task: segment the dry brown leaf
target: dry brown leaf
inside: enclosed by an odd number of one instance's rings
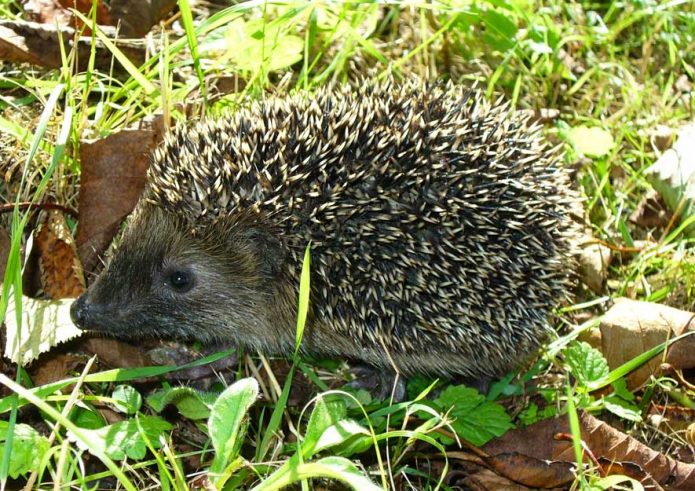
[[[78,258],[73,237],[61,212],[57,211],[48,211],[44,216],[44,220],[40,225],[35,236],[34,247],[39,256],[39,266],[43,291],[50,299],[71,298],[77,298],[85,289],[85,281]]]
[[[612,251],[607,247],[594,241],[589,236],[587,240],[582,242],[587,244],[583,246],[579,255],[579,273],[581,281],[593,291],[598,294],[602,293],[607,276],[608,270],[612,257]]]
[[[61,353],[48,353],[40,357],[39,362],[31,364],[28,371],[35,386],[40,386],[64,379],[70,376],[70,372],[76,369],[85,359],[71,354]]]
[[[109,245],[123,220],[133,209],[145,185],[149,156],[162,138],[162,120],[159,116],[139,129],[129,129],[120,131],[100,140],[81,143],[80,155],[82,168],[79,207],[79,221],[77,231],[77,246],[84,270],[87,274],[95,271],[100,257]]]
[[[0,228],[0,279],[4,277],[7,260],[10,251],[11,245],[11,237],[4,229]]]
[[[672,490],[692,490],[695,482],[695,465],[679,462],[651,449],[638,441],[588,414],[580,415],[581,432],[584,443],[601,466],[602,471],[606,475],[623,473],[639,480],[645,485],[655,482]],[[547,460],[550,466],[564,466],[575,463],[574,452],[571,441],[556,439],[556,435],[569,433],[567,417],[544,420],[528,427],[507,432],[504,436],[488,443],[481,449],[489,455],[485,460],[494,463],[502,456],[517,454],[540,461]],[[527,463],[534,461],[518,459],[516,470],[513,466],[497,467],[505,470],[505,476],[522,484],[540,486],[539,481],[533,480],[531,484],[523,480],[533,479],[533,468]],[[550,474],[548,480],[553,476],[562,476],[563,470],[559,469]],[[541,485],[553,486],[554,482],[549,480]]]
[[[50,68],[58,68],[62,67],[61,44],[70,39],[76,52],[77,70],[82,71],[87,70],[91,61],[92,41],[90,36],[78,37],[73,28],[65,26],[59,28],[55,25],[24,21],[0,19],[0,60],[22,63],[27,63]],[[145,59],[146,47],[144,42],[140,40],[122,40],[114,39],[116,35],[116,29],[105,25],[102,29],[103,33],[110,37],[122,53],[136,65],[140,65]],[[101,41],[97,40],[95,50],[94,66],[98,69],[120,78],[129,76],[120,63],[115,63],[112,53],[105,47]]]
[[[176,0],[110,0],[110,10],[112,18],[119,22],[120,28],[123,35],[127,37],[141,37],[148,33],[150,29],[166,16],[176,5]]]
[[[651,190],[641,199],[636,208],[629,218],[631,222],[645,228],[663,228],[668,225],[672,217],[672,212],[668,210],[661,196],[655,190]]]
[[[612,370],[661,343],[686,332],[695,330],[695,321],[692,313],[659,304],[636,301],[625,298],[616,299],[614,306],[604,315],[600,325],[601,337],[601,350]],[[691,335],[672,344],[668,349],[665,360],[676,369],[685,369],[695,367],[695,336]],[[660,373],[659,367],[662,362],[662,356],[656,356],[652,360],[630,374],[627,379],[628,386],[632,388],[638,387],[652,375]]]
[[[62,26],[70,26],[76,28],[81,28],[83,24],[69,9],[74,9],[85,15],[90,13],[93,4],[92,0],[27,0],[24,5],[24,10],[34,21],[47,24]],[[99,0],[96,3],[96,22],[100,25],[113,25],[110,17],[108,8]],[[85,34],[90,36],[91,30],[85,26]]]
[[[479,491],[501,490],[520,491],[530,490],[530,487],[524,486],[509,480],[489,470],[483,470],[469,475],[464,478],[461,483],[463,485],[468,489]]]
[[[562,487],[572,483],[575,477],[573,470],[576,464],[569,462],[562,462],[539,459],[516,452],[509,452],[496,455],[486,460],[488,464],[496,473],[531,487]]]
[[[84,348],[97,355],[101,363],[113,368],[131,368],[149,366],[154,365],[142,349],[119,340],[110,338],[89,338],[84,341]]]

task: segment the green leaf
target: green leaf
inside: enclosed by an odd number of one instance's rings
[[[9,465],[9,476],[15,479],[20,475],[24,475],[37,469],[43,457],[48,451],[50,447],[49,441],[31,426],[24,424],[18,424],[14,426],[14,434]],[[0,421],[0,442],[4,442],[0,450],[0,459],[2,458],[5,450],[9,423],[5,421]]]
[[[171,404],[175,406],[181,415],[192,420],[200,420],[207,419],[210,415],[210,409],[215,401],[219,397],[219,393],[202,393],[190,387],[180,386],[164,389],[156,392],[150,395],[147,399],[147,404],[157,412],[163,411],[166,406]]]
[[[564,359],[572,374],[583,387],[590,383],[601,379],[609,374],[609,369],[608,364],[601,352],[592,347],[587,342],[574,342],[567,347],[564,352]]]
[[[486,28],[483,37],[484,42],[496,50],[502,52],[506,52],[515,46],[516,42],[515,38],[518,31],[518,27],[509,17],[509,13],[502,14],[494,10],[485,10],[482,16],[482,18]]]
[[[310,248],[311,244],[308,244],[306,248],[301,272],[297,319],[296,334],[295,355],[298,354],[300,345],[302,339],[309,307],[310,293]]]
[[[130,415],[132,415],[139,411],[142,405],[142,397],[136,389],[129,385],[117,385],[113,392],[112,397],[114,400],[113,404],[117,411]]]
[[[231,62],[241,70],[253,73],[261,71],[276,71],[293,65],[303,58],[304,40],[300,37],[288,33],[283,24],[276,22],[266,23],[261,19],[246,20],[239,18],[230,23],[224,29],[224,39],[214,42],[208,42],[201,46],[201,50],[211,51],[216,58]],[[215,53],[224,48],[224,54],[220,57]]]
[[[346,414],[346,408],[344,403],[339,400],[326,401],[324,397],[318,396],[311,414],[302,445],[302,455],[306,460],[312,456],[320,438],[327,429],[345,418]]]
[[[88,429],[98,429],[105,426],[106,422],[99,412],[91,409],[86,409],[78,406],[73,408],[70,414],[70,418],[77,427]]]
[[[89,443],[88,447],[68,431],[68,437],[81,448],[93,454],[97,451],[105,453],[108,457],[114,460],[122,460],[127,457],[134,460],[140,460],[144,458],[147,450],[146,441],[150,442],[155,449],[160,447],[160,436],[166,434],[173,428],[171,424],[157,416],[142,416],[123,421],[94,430],[82,429],[82,433]],[[144,435],[140,433],[139,425],[142,429]]]
[[[488,401],[474,389],[462,385],[447,387],[434,402],[443,412],[451,409],[449,415],[455,418],[452,425],[458,436],[477,446],[483,445],[491,439],[502,435],[513,426],[510,418],[502,406],[494,402]],[[437,435],[443,441],[447,438]],[[448,438],[445,443],[449,443]]]
[[[383,488],[377,486],[366,476],[361,472],[353,462],[345,458],[336,456],[329,456],[315,462],[301,463],[296,459],[287,462],[276,471],[265,479],[257,486],[251,489],[255,491],[266,491],[283,489],[295,482],[306,479],[322,477],[342,481],[353,489],[361,491],[378,491]]]
[[[598,127],[579,126],[571,129],[568,135],[575,149],[584,155],[594,158],[602,157],[610,152],[614,145],[614,141],[612,135],[607,131]]]
[[[364,427],[353,420],[348,419],[344,419],[326,428],[321,435],[314,449],[314,454],[326,449],[338,446],[340,445],[339,453],[344,456],[348,456],[354,453],[360,453],[373,444],[370,432]],[[346,446],[343,444],[350,443]]]
[[[259,391],[258,382],[252,378],[246,378],[238,381],[224,390],[212,407],[208,424],[208,430],[216,453],[210,469],[211,473],[222,475],[227,466],[234,461],[238,454],[239,448],[243,440],[244,433],[242,426],[248,410],[258,397]]]
[[[614,414],[624,419],[635,422],[642,422],[641,410],[636,406],[625,400],[613,394],[611,395],[604,397],[602,401],[605,409]]]

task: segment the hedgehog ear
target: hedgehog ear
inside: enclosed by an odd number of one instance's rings
[[[269,277],[275,277],[281,273],[285,262],[285,252],[280,241],[274,233],[260,226],[252,226],[245,229],[244,236],[249,242],[261,265],[261,270]]]

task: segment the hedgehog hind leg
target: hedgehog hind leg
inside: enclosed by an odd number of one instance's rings
[[[365,390],[371,394],[373,398],[380,400],[390,400],[394,403],[405,401],[406,391],[406,379],[400,374],[392,370],[374,366],[366,363],[358,363],[351,367],[351,372],[354,379],[347,384],[352,388]]]

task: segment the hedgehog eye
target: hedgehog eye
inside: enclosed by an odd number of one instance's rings
[[[171,287],[176,291],[180,293],[184,293],[190,290],[193,286],[193,277],[191,273],[187,271],[183,270],[175,270],[168,274],[168,281]]]

